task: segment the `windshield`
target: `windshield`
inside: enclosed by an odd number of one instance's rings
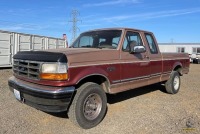
[[[72,45],[71,47],[76,48],[85,48],[83,47],[90,48],[103,48],[116,49],[118,46],[120,39],[122,31],[120,30],[103,30],[101,31],[97,31],[87,32],[80,35],[77,39]]]

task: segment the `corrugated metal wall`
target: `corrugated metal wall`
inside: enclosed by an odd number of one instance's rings
[[[62,48],[66,48],[66,40],[60,38],[56,38],[43,36],[35,35],[20,33],[5,31],[1,31],[0,29],[0,67],[8,67],[12,66],[12,59],[13,55],[17,53],[19,51],[31,51],[29,50],[35,51],[47,49]]]
[[[13,46],[12,48],[13,44],[13,34],[9,32],[0,32],[0,66],[6,66],[11,64],[12,60],[12,50]]]

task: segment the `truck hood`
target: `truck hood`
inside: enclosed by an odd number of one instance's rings
[[[58,49],[46,50],[49,52],[53,52],[57,53],[57,52],[65,54],[68,60],[68,65],[71,66],[80,66],[95,64],[108,63],[112,62],[116,60],[119,60],[119,51],[115,49],[106,49],[88,48],[65,48],[63,49]]]
[[[94,65],[103,63],[105,64],[107,63],[108,64],[112,62],[120,60],[119,59],[119,51],[117,50],[109,49],[105,49],[87,48],[66,48],[62,49],[54,49],[42,51],[27,51],[19,52],[12,58],[16,59],[33,61],[48,62],[61,62],[68,63],[69,66],[77,66]]]
[[[58,53],[56,52],[63,53],[66,55],[70,55],[83,53],[96,52],[101,50],[102,49],[90,48],[60,48],[58,49],[53,49],[45,50],[45,51],[50,52],[54,52]]]

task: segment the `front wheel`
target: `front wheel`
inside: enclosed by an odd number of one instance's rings
[[[169,79],[165,84],[166,91],[171,94],[175,94],[179,92],[177,91],[179,91],[181,82],[179,73],[177,71],[173,71],[171,74]]]
[[[77,89],[77,92],[69,109],[68,114],[70,120],[75,124],[85,129],[88,129],[94,127],[100,123],[104,117],[105,113],[106,113],[107,103],[106,95],[104,91],[100,85],[90,82],[83,84],[81,87]]]

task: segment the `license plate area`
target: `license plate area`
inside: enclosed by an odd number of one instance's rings
[[[15,89],[14,90],[14,95],[17,100],[21,101],[21,98],[20,91],[19,91]]]

